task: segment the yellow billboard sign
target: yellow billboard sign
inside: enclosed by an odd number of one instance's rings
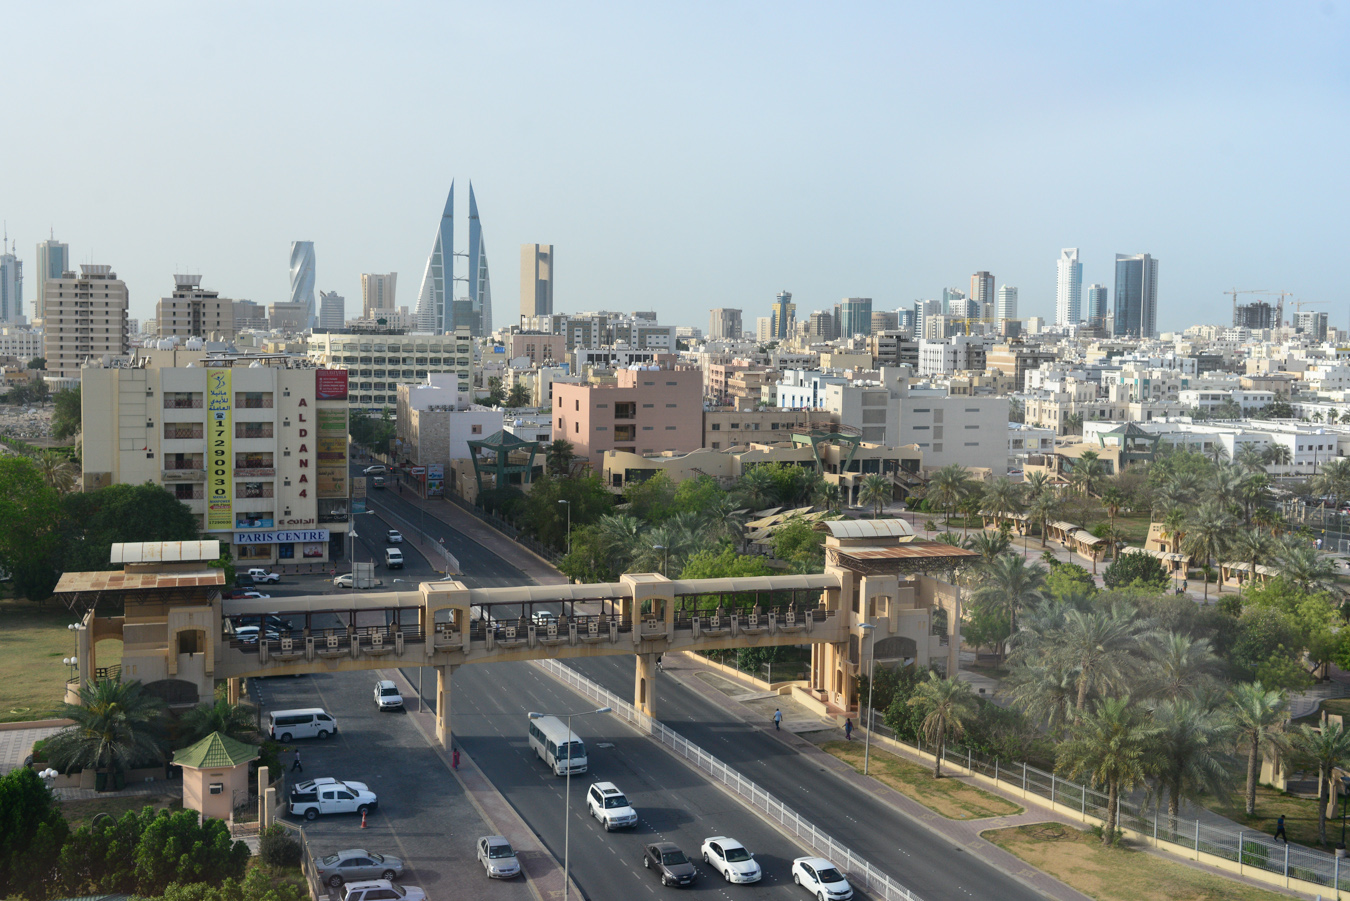
[[[234,526],[232,512],[233,480],[232,369],[225,368],[207,370],[207,451],[206,460],[207,482],[207,531],[231,530]]]

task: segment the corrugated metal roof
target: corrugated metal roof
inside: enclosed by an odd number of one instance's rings
[[[915,541],[896,546],[874,546],[842,547],[835,549],[841,557],[847,557],[863,560],[931,558],[959,558],[980,557],[978,552],[958,547],[941,542],[924,542]]]
[[[223,616],[230,617],[248,615],[356,610],[369,610],[404,607],[422,607],[423,600],[420,592],[369,592],[363,591],[358,594],[336,594],[260,599],[230,599],[222,602]]]
[[[828,531],[833,538],[874,538],[912,536],[914,533],[908,522],[902,519],[882,519],[880,520],[841,520],[818,523],[814,528],[818,531]]]
[[[220,540],[200,540],[196,541],[115,543],[111,546],[111,563],[120,564],[198,562],[217,560],[220,556]]]
[[[470,589],[470,604],[533,603],[555,601],[577,601],[626,596],[627,592],[622,583],[590,583],[586,584],[536,585]]]
[[[55,593],[99,591],[136,591],[152,589],[193,588],[207,588],[224,586],[224,573],[220,570],[212,570],[208,572],[183,574],[167,573],[126,573],[114,571],[76,572],[63,574],[55,589]]]

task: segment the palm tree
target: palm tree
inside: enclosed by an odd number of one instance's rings
[[[509,408],[519,408],[527,406],[529,402],[529,389],[521,382],[515,382],[512,386],[507,394],[505,402],[505,406]]]
[[[1122,606],[1114,604],[1110,608],[1087,610],[1072,609],[1065,613],[1063,631],[1055,641],[1055,652],[1062,654],[1075,672],[1077,687],[1075,709],[1081,717],[1092,694],[1104,695],[1127,684],[1135,668],[1133,652],[1138,645],[1140,628],[1135,616]]]
[[[1075,462],[1070,474],[1070,480],[1077,489],[1085,495],[1095,494],[1097,488],[1106,475],[1105,468],[1096,451],[1085,451]]]
[[[925,714],[920,726],[921,733],[934,752],[934,778],[941,778],[941,763],[948,736],[959,738],[964,734],[967,722],[976,714],[976,701],[970,692],[970,683],[961,680],[942,678],[929,671],[927,680],[918,684],[907,703]]]
[[[1076,694],[1073,671],[1061,658],[1028,655],[1028,659],[1020,661],[1011,671],[1008,681],[1010,706],[1022,711],[1031,723],[1045,725],[1051,735],[1058,736],[1068,721],[1068,713],[1074,702]]]
[[[1102,493],[1100,499],[1103,506],[1107,512],[1112,532],[1115,532],[1115,518],[1119,512],[1126,504],[1126,498],[1119,488],[1110,485]]]
[[[816,487],[815,493],[812,499],[815,504],[823,507],[833,513],[838,513],[843,505],[843,493],[838,484],[822,481]]]
[[[1296,539],[1284,544],[1276,555],[1275,562],[1283,578],[1303,592],[1308,593],[1330,590],[1335,584],[1335,570],[1330,558],[1319,553],[1314,547]]]
[[[1017,614],[1021,610],[1043,601],[1046,570],[1036,564],[1028,564],[1024,558],[1012,553],[995,557],[984,569],[982,584],[971,596],[972,602],[988,604],[991,608],[1007,613],[1011,634],[1017,633]],[[1001,654],[1006,655],[1007,647],[1006,641]]]
[[[1042,470],[1038,470],[1027,475],[1023,484],[1028,500],[1033,500],[1049,490],[1051,484],[1049,474]]]
[[[76,767],[95,769],[97,773],[115,773],[130,769],[134,763],[147,759],[163,760],[165,747],[157,731],[165,705],[159,698],[145,693],[139,680],[127,682],[103,680],[80,687],[78,704],[63,703],[55,715],[73,720],[74,724],[47,741],[46,750],[54,766],[63,771]]]
[[[1310,487],[1316,494],[1331,497],[1333,510],[1341,510],[1341,499],[1350,495],[1350,458],[1339,457],[1328,460],[1321,464],[1318,471],[1310,480]]]
[[[1182,505],[1168,508],[1163,518],[1164,535],[1171,539],[1173,553],[1181,553],[1182,547],[1185,541],[1188,527],[1189,517],[1187,509]]]
[[[559,438],[549,443],[546,447],[545,456],[548,468],[554,475],[565,475],[569,472],[571,463],[575,456],[573,444],[565,439]]]
[[[946,528],[950,530],[950,515],[969,491],[970,479],[964,467],[957,464],[949,464],[936,471],[930,480],[927,495],[944,513]]]
[[[1230,536],[1236,526],[1236,521],[1218,502],[1211,500],[1203,503],[1188,520],[1188,532],[1184,549],[1186,553],[1198,558],[1205,569],[1204,576],[1205,601],[1208,602],[1209,565],[1211,560],[1217,560],[1226,550]],[[1218,588],[1222,592],[1222,582]]]
[[[1212,442],[1205,454],[1216,464],[1224,462],[1229,459],[1229,454],[1226,448],[1223,444],[1216,440]]]
[[[859,499],[862,504],[872,506],[874,518],[879,518],[885,505],[893,499],[893,488],[889,477],[881,474],[872,474],[863,479],[860,488]]]
[[[1081,414],[1074,413],[1064,417],[1064,435],[1081,435],[1083,426],[1083,418]]]
[[[1246,472],[1240,480],[1237,489],[1237,498],[1243,507],[1244,522],[1250,524],[1254,510],[1260,509],[1270,497],[1270,478],[1265,472]]]
[[[999,519],[1008,519],[1022,512],[1025,508],[1024,495],[1022,487],[1005,476],[994,479],[985,489],[982,500],[983,512]]]
[[[734,493],[740,500],[741,504],[753,511],[763,510],[777,504],[778,486],[770,469],[760,464],[743,473],[735,486]]]
[[[1150,665],[1148,671],[1149,694],[1164,701],[1181,699],[1196,700],[1209,690],[1221,663],[1208,639],[1193,637],[1187,634],[1170,631],[1150,636],[1142,646]]]
[[[1253,527],[1236,531],[1230,538],[1230,556],[1248,564],[1250,568],[1246,584],[1255,584],[1258,564],[1270,558],[1274,543],[1269,535],[1261,529]]]
[[[1120,792],[1132,789],[1148,775],[1148,751],[1155,741],[1158,730],[1151,724],[1145,711],[1126,695],[1118,698],[1106,698],[1092,710],[1086,711],[1071,725],[1069,738],[1057,747],[1057,767],[1069,777],[1091,779],[1093,783],[1106,786],[1108,799],[1103,832],[1103,844],[1110,845],[1117,829]]]
[[[1010,547],[1010,539],[1007,533],[1002,530],[993,531],[989,530],[983,530],[973,536],[965,542],[969,549],[977,551],[981,556],[982,564],[991,564]]]
[[[651,542],[645,542],[645,525],[635,517],[628,514],[609,514],[600,518],[596,524],[600,546],[615,572],[624,572],[629,570],[634,557],[642,546]]]
[[[1225,508],[1231,507],[1239,501],[1241,480],[1243,475],[1236,467],[1226,464],[1218,464],[1211,475],[1206,489],[1204,493],[1206,497],[1213,499],[1221,506]]]
[[[75,488],[79,477],[79,470],[67,456],[48,450],[38,454],[33,458],[33,462],[45,484],[55,489],[61,494],[67,494]]]
[[[1151,710],[1152,721],[1158,731],[1149,754],[1152,774],[1157,781],[1157,793],[1167,795],[1170,832],[1176,834],[1180,802],[1184,799],[1195,800],[1206,793],[1225,798],[1232,780],[1225,751],[1233,729],[1232,723],[1214,709],[1207,708],[1190,698],[1175,698],[1163,702]]]
[[[1264,473],[1266,461],[1263,449],[1252,443],[1244,443],[1238,446],[1238,450],[1233,459],[1234,463],[1246,471],[1252,473]]]
[[[1285,729],[1289,716],[1287,696],[1280,692],[1266,689],[1258,681],[1235,685],[1229,694],[1230,714],[1234,728],[1234,736],[1240,748],[1245,746],[1247,757],[1247,769],[1245,789],[1245,812],[1249,817],[1255,814],[1255,801],[1259,759],[1263,756],[1278,760],[1287,750],[1288,744]]]
[[[1269,465],[1280,466],[1288,466],[1292,461],[1292,452],[1288,446],[1279,444],[1273,444],[1266,447],[1263,452],[1264,461]]]
[[[184,747],[191,745],[215,732],[219,732],[237,740],[247,742],[254,740],[257,730],[256,714],[254,710],[238,704],[232,704],[222,698],[211,704],[201,704],[184,713],[179,720],[179,744]]]
[[[1062,499],[1052,490],[1047,490],[1034,497],[1028,511],[1028,516],[1040,526],[1041,545],[1044,549],[1047,545],[1047,532],[1048,522],[1054,519],[1059,515],[1062,505]]]
[[[1350,732],[1345,731],[1341,722],[1327,723],[1319,727],[1301,723],[1291,736],[1291,745],[1295,758],[1317,767],[1318,775],[1319,840],[1324,847],[1327,843],[1326,826],[1326,812],[1329,799],[1328,794],[1333,770],[1345,766],[1350,759]]]

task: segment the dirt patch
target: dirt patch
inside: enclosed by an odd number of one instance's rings
[[[168,808],[181,809],[181,798],[173,796],[136,795],[138,796],[118,796],[86,800],[70,800],[60,802],[60,810],[73,830],[83,825],[88,825],[101,814],[106,814],[116,821],[128,812],[138,812],[148,805],[158,810]]]
[[[1103,901],[1277,901],[1289,896],[1230,880],[1128,847],[1105,847],[1095,835],[1062,824],[1041,823],[983,832],[985,839],[1091,897]]]
[[[1022,812],[1023,808],[1013,802],[979,788],[958,778],[948,777],[934,780],[930,767],[918,765],[889,752],[873,747],[870,753],[869,775],[947,818],[963,820],[1014,815]],[[847,763],[858,772],[863,772],[865,748],[861,741],[829,741],[820,747]]]

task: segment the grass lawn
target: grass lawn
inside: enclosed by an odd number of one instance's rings
[[[1102,901],[1278,901],[1289,896],[1219,877],[1142,851],[1104,847],[1096,836],[1063,824],[1043,823],[984,832],[984,838],[1087,895]]]
[[[1140,515],[1118,515],[1115,520],[1117,530],[1121,532],[1123,538],[1128,544],[1142,546],[1146,543],[1150,521],[1150,516],[1145,513]],[[1110,522],[1109,517],[1103,517],[1102,522]]]
[[[1318,847],[1318,820],[1316,800],[1299,798],[1258,784],[1256,791],[1255,815],[1248,817],[1245,813],[1245,769],[1237,781],[1233,794],[1226,804],[1208,796],[1202,799],[1205,807],[1233,820],[1243,827],[1274,835],[1276,818],[1282,814],[1286,817],[1286,831],[1291,841],[1313,847]],[[1340,817],[1328,817],[1327,827],[1329,840],[1333,846],[1340,839]]]
[[[181,809],[181,799],[176,797],[162,796],[116,796],[100,799],[61,801],[60,809],[73,831],[80,826],[90,824],[99,814],[107,814],[115,820],[120,819],[126,812],[139,812],[147,805],[162,809],[172,806],[174,810]]]
[[[918,801],[948,819],[970,819],[1020,814],[1023,808],[1012,802],[955,778],[932,779],[931,768],[912,763],[886,751],[873,747],[870,756],[869,774],[890,787]],[[821,748],[847,763],[857,771],[862,773],[864,761],[864,746],[862,741],[832,741],[821,744]]]
[[[66,626],[76,618],[56,601],[49,601],[41,605],[26,600],[0,599],[0,723],[45,719],[62,700],[69,669],[61,661],[75,652],[75,639]],[[97,666],[111,666],[120,663],[122,643],[115,641],[100,642]]]

